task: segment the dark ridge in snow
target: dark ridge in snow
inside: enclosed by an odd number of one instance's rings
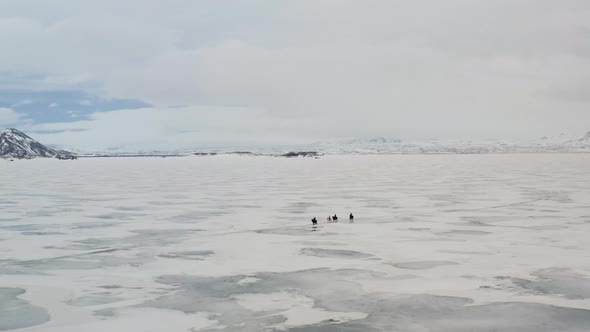
[[[255,153],[248,151],[232,151],[234,152],[229,152],[229,154],[240,155],[247,155],[249,156],[256,155]]]
[[[72,153],[66,151],[53,149],[38,142],[22,132],[13,128],[9,128],[0,133],[0,156],[14,157],[19,158],[26,158],[43,157],[65,159],[75,159]]]
[[[213,156],[218,154],[215,152],[194,152],[193,155],[202,156]]]
[[[280,156],[290,158],[297,157],[317,157],[321,156],[321,154],[317,152],[313,151],[299,151],[295,152],[289,152]]]

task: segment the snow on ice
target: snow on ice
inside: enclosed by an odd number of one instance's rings
[[[70,163],[44,159],[0,163],[0,330],[39,331],[345,331],[540,332],[590,331],[590,154],[505,154],[497,155],[326,156],[320,159],[231,156],[168,158],[92,158]],[[354,212],[356,222],[325,223],[327,215],[347,215]],[[312,216],[321,222],[315,230],[310,223]]]

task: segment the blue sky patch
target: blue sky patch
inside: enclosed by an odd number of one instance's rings
[[[136,109],[150,106],[151,105],[140,100],[126,99],[106,99],[77,90],[47,91],[5,90],[0,90],[0,107],[12,109],[22,115],[24,119],[29,119],[38,124],[44,123],[65,122],[73,122],[87,119],[90,114],[97,112],[103,112],[121,109]]]

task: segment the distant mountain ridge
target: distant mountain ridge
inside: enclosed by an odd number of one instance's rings
[[[589,142],[590,142],[590,131],[588,131],[585,135],[585,136],[580,139],[580,141]]]
[[[164,152],[159,151],[143,152],[118,152],[74,153],[50,147],[42,144],[15,128],[9,128],[0,133],[0,157],[31,158],[40,157],[64,159],[76,159],[76,155],[86,157],[99,157],[172,156],[205,155],[209,156],[217,155],[280,156],[290,157],[295,156],[347,155],[404,154],[474,154],[497,153],[590,153],[590,131],[583,136],[561,134],[554,136],[540,138],[536,140],[522,141],[496,139],[480,140],[443,140],[435,139],[413,140],[385,137],[358,138],[336,141],[329,141],[319,142],[302,146],[292,146],[287,150],[276,147],[272,149],[258,148],[246,152],[242,152],[227,148],[221,149],[194,150],[190,149]],[[288,153],[286,151],[300,151]]]
[[[0,156],[14,157],[19,158],[25,158],[44,157],[49,158],[72,159],[73,154],[69,152],[61,150],[57,150],[44,145],[33,139],[19,130],[12,128],[7,128],[0,135]]]
[[[327,154],[472,154],[495,153],[590,153],[590,131],[582,137],[569,136],[562,134],[555,137],[544,137],[538,140],[520,141],[493,139],[480,141],[472,140],[440,140],[436,139],[420,140],[405,140],[393,138],[378,137],[372,138],[361,138],[329,142],[317,142],[304,148],[317,151]]]

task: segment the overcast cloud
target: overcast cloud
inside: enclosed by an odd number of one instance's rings
[[[583,134],[590,129],[590,3],[586,0],[432,0],[398,1],[394,0],[196,1],[188,0],[64,1],[4,0],[0,4],[0,94],[18,91],[23,100],[0,106],[0,125],[16,127],[33,132],[47,142],[88,149],[123,147],[129,149],[167,149],[234,144],[293,144],[348,137],[375,136],[426,138],[529,138],[560,133]],[[59,117],[40,116],[30,108],[38,104],[47,112],[61,112]],[[94,96],[95,108],[81,100],[63,100],[78,95]],[[58,91],[74,91],[59,95],[62,100],[47,100]],[[28,106],[17,104],[29,100]]]

